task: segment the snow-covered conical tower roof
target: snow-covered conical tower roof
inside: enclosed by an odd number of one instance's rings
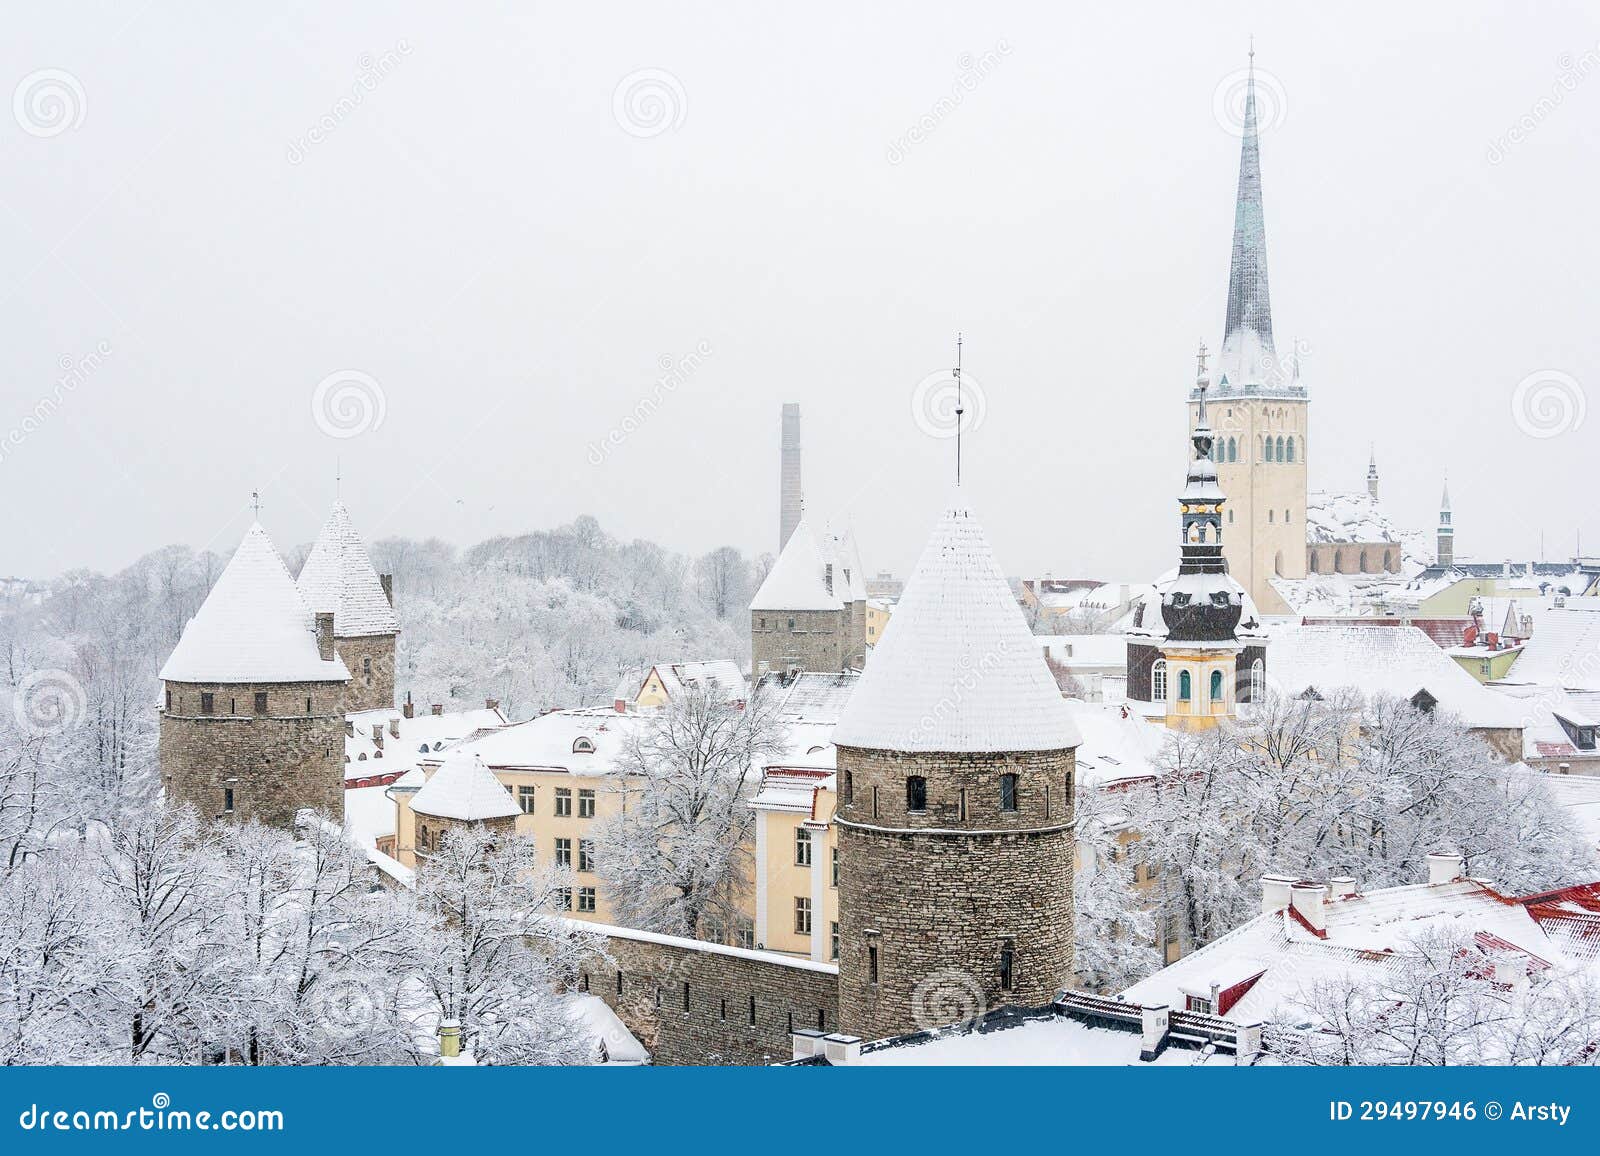
[[[433,817],[469,821],[514,817],[521,813],[518,805],[480,757],[464,753],[447,756],[441,766],[410,801],[413,812]]]
[[[837,610],[843,601],[842,575],[835,575],[834,586],[830,591],[827,580],[827,562],[822,543],[812,529],[809,519],[801,519],[751,603],[750,610]]]
[[[329,662],[320,658],[314,617],[265,530],[256,522],[249,529],[196,615],[191,619],[159,676],[164,681],[235,684],[287,682],[346,681],[350,674],[337,655]]]
[[[399,623],[380,579],[342,501],[336,500],[331,512],[302,568],[296,583],[302,595],[313,610],[334,612],[334,634],[342,639],[399,633]]]
[[[979,524],[958,487],[950,499],[835,730],[834,741],[845,746],[913,752],[995,752],[1055,750],[1076,747],[1082,739]]]

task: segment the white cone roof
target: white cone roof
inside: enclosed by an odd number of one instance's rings
[[[462,753],[448,756],[440,767],[411,800],[411,811],[427,816],[467,821],[512,817],[522,812],[506,789],[479,756]]]
[[[195,616],[188,622],[178,643],[159,674],[161,680],[206,683],[249,683],[346,681],[350,674],[341,660],[324,661],[319,657],[313,613],[303,600],[271,540],[259,523],[253,524]]]
[[[916,752],[993,752],[1054,750],[1076,747],[1082,740],[1070,712],[979,525],[958,489],[947,505],[833,734],[835,743],[854,747]]]
[[[343,501],[335,501],[331,513],[301,570],[296,586],[314,611],[332,611],[335,615],[335,635],[341,638],[363,637],[399,633],[399,623],[363,543],[354,528]]]
[[[844,601],[842,579],[836,568],[833,592],[829,590],[825,577],[826,559],[821,545],[808,520],[803,518],[792,534],[752,601],[750,608],[755,611],[812,610],[838,610]]]

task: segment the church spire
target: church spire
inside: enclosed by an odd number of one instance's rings
[[[1379,474],[1375,456],[1375,444],[1369,450],[1369,464],[1367,474],[1367,487],[1370,497],[1375,500],[1379,497]]]
[[[1263,384],[1276,366],[1268,280],[1252,45],[1247,76],[1235,220],[1221,370],[1227,385]]]

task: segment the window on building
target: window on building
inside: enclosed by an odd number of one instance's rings
[[[572,839],[563,837],[557,837],[554,842],[554,854],[556,867],[570,867],[572,863]]]
[[[1184,670],[1179,672],[1178,687],[1178,699],[1186,703],[1192,699],[1192,683],[1190,671]]]
[[[572,791],[568,788],[555,788],[555,807],[554,814],[558,817],[570,817],[572,813]]]
[[[165,691],[165,708],[170,711],[173,705],[173,695],[171,689],[167,688]]]
[[[256,714],[265,715],[268,711],[268,694],[264,691],[259,691],[254,693],[254,710]]]
[[[809,897],[796,897],[794,901],[794,928],[796,934],[810,935],[812,927],[812,905]]]
[[[875,784],[872,789],[872,814],[874,818],[879,818],[879,787]]]
[[[810,830],[802,825],[795,829],[794,836],[794,861],[796,865],[809,867],[812,863],[812,834]]]
[[[426,825],[422,825],[418,827],[417,840],[419,849],[425,852],[431,850],[430,835],[430,831]]]
[[[595,752],[595,745],[592,739],[586,736],[580,736],[573,741],[572,748],[572,753],[579,754],[591,754]]]
[[[229,705],[229,715],[237,715],[236,698],[230,696]]]
[[[756,999],[753,993],[748,997],[748,1021],[750,1025],[755,1025],[757,1017],[756,1010]]]
[[[1045,818],[1050,819],[1052,812],[1052,807],[1050,786],[1047,781],[1044,786],[1043,797]]]
[[[202,691],[200,695],[201,706],[199,711],[203,715],[210,715],[214,713],[215,707],[215,700],[213,692],[206,692]]]
[[[1007,939],[1002,941],[999,964],[999,981],[1001,990],[1006,991],[1013,990],[1014,970],[1014,940]]]
[[[1229,462],[1237,462],[1238,458],[1238,454],[1237,439],[1231,436],[1228,440],[1228,458]]]
[[[363,673],[370,676],[372,669],[372,662],[370,656],[366,657],[363,657]]]
[[[558,910],[571,911],[573,906],[573,897],[571,888],[561,888],[556,891],[556,902]]]
[[[795,627],[795,621],[792,617],[787,620],[787,629],[792,632]]]
[[[906,780],[906,807],[909,812],[926,812],[926,779],[921,776],[909,776]]]
[[[1269,509],[1269,524],[1274,523],[1275,519],[1275,512],[1273,509]]]
[[[1295,462],[1296,456],[1295,437],[1290,437],[1287,441],[1287,461],[1291,463]]]
[[[615,992],[618,997],[624,995],[624,975],[623,971],[619,969],[616,976],[615,987]]]
[[[1158,659],[1152,664],[1151,675],[1151,689],[1150,694],[1152,702],[1165,702],[1168,695],[1168,673],[1166,659]]]
[[[224,813],[231,813],[235,810],[234,801],[234,789],[231,787],[225,787],[223,791],[223,809]]]
[[[843,805],[850,805],[853,799],[853,773],[849,770],[841,770],[839,774],[838,781],[840,798]]]
[[[746,950],[754,948],[754,923],[747,918],[742,917],[737,920],[735,928],[735,945]]]
[[[597,905],[597,889],[593,887],[579,887],[577,894],[578,900],[576,909],[580,912],[595,913]]]
[[[305,700],[305,713],[309,716],[312,712],[312,698],[308,696]]]
[[[682,1010],[687,1013],[690,1009],[690,986],[688,981],[683,981],[682,986]]]
[[[584,872],[592,872],[596,870],[595,863],[595,848],[594,841],[589,839],[580,839],[578,846],[578,870]]]
[[[968,819],[967,800],[967,793],[966,788],[960,788],[958,794],[958,810],[959,820],[964,822]]]
[[[868,983],[877,984],[879,980],[879,949],[877,943],[869,943],[868,948]]]
[[[830,886],[837,888],[839,884],[839,850],[837,846],[831,847],[831,877]]]
[[[1018,810],[1018,776],[1012,772],[1000,775],[1000,809],[1004,812],[1014,812]]]
[[[1281,463],[1285,461],[1285,442],[1283,437],[1279,436],[1276,440],[1276,461]]]
[[[578,818],[593,818],[596,813],[596,791],[592,789],[579,789],[578,794]]]
[[[536,788],[531,785],[519,785],[516,791],[517,801],[522,814],[535,814],[535,802]]]
[[[838,921],[832,921],[830,935],[830,959],[837,961],[840,956],[840,938],[839,925]]]
[[[1210,677],[1210,698],[1213,703],[1220,702],[1224,700],[1224,680],[1223,673],[1219,670],[1212,670]]]
[[[1253,702],[1260,702],[1264,698],[1266,690],[1264,660],[1257,658],[1251,664],[1249,687],[1249,700]]]
[[[725,997],[719,1000],[719,1016],[721,1020],[726,1021],[727,1017],[727,1001]]]

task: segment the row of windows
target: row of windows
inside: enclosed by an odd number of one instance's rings
[[[1151,672],[1151,702],[1168,701],[1169,679],[1167,662],[1164,658],[1155,660]],[[1264,662],[1258,658],[1252,663],[1249,701],[1257,701],[1265,689]],[[1177,682],[1177,702],[1192,702],[1194,694],[1191,672],[1185,669],[1179,671]],[[1225,680],[1222,670],[1213,670],[1209,677],[1209,697],[1212,702],[1225,701]]]
[[[1004,991],[1013,991],[1016,974],[1014,940],[1006,939],[1001,942],[997,970],[1000,989]],[[876,985],[879,981],[880,967],[880,948],[875,939],[867,944],[868,962],[868,984]]]
[[[593,887],[578,887],[576,891],[576,911],[593,914],[597,908],[597,889]],[[559,888],[555,894],[558,909],[568,911],[574,910],[574,888]]]
[[[595,872],[595,860],[594,841],[587,839],[579,839],[578,847],[577,870],[584,872]],[[554,841],[554,859],[556,867],[573,867],[573,842],[571,838],[557,837]]]
[[[999,776],[998,793],[999,810],[1004,813],[1014,813],[1021,809],[1020,779],[1017,774],[1008,772]],[[905,809],[908,814],[926,813],[928,806],[927,782],[925,777],[913,775],[905,779]],[[853,804],[853,773],[843,769],[839,774],[840,799],[843,805]],[[963,822],[968,820],[967,788],[958,788],[957,817]],[[1052,815],[1052,800],[1050,784],[1044,783],[1042,799],[1046,819]],[[875,819],[880,815],[879,787],[875,785],[872,789],[872,814]],[[1070,800],[1072,791],[1072,776],[1069,771],[1065,780],[1066,797]]]
[[[1257,451],[1256,460],[1260,462],[1296,462],[1298,453],[1303,458],[1303,449],[1297,450],[1297,437],[1291,436],[1261,436],[1257,438]],[[1239,462],[1239,446],[1237,437],[1215,438],[1210,456],[1213,461],[1220,463]]]
[[[215,692],[202,691],[199,696],[200,700],[199,713],[203,715],[212,715],[216,714],[217,698]],[[266,715],[269,711],[269,699],[268,692],[258,691],[253,693],[251,704],[255,715]],[[165,706],[168,711],[175,710],[175,702],[181,710],[182,695],[175,696],[169,687],[165,692]],[[240,713],[238,707],[239,700],[237,696],[228,696],[228,715],[236,715]],[[309,715],[312,711],[312,699],[308,696],[305,700],[305,713]]]
[[[801,826],[795,829],[794,844],[794,862],[796,866],[808,867],[813,864],[814,844],[813,832],[808,828]],[[836,845],[831,850],[831,886],[837,887],[839,875],[839,851]]]
[[[514,788],[508,784],[506,790],[513,795],[523,814],[536,814],[536,786],[523,784]],[[593,789],[577,789],[577,818],[592,818],[596,816],[597,792]],[[554,789],[554,817],[573,817],[573,792],[571,788],[559,787]]]

